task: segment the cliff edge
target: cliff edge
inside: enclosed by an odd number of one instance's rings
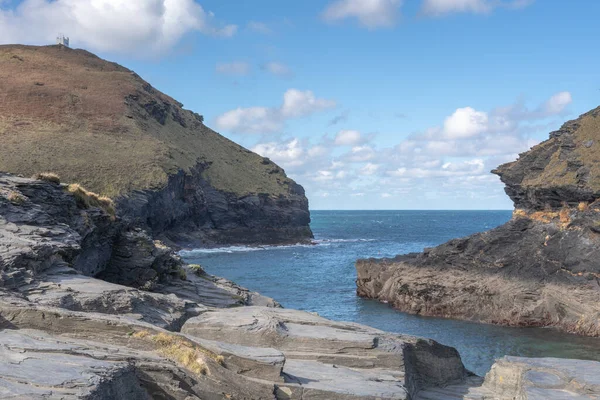
[[[129,69],[101,59],[85,50],[76,50],[61,46],[35,46],[7,45],[0,49],[0,170],[28,177],[43,172],[54,172],[67,182],[77,182],[95,192],[116,199],[118,214],[159,236],[181,243],[281,243],[302,241],[312,237],[308,204],[303,188],[288,177],[279,166],[225,138],[204,125],[202,116],[184,109],[182,104],[157,90]]]
[[[417,314],[472,320],[514,326],[552,326],[568,332],[591,336],[600,336],[600,108],[596,108],[575,120],[567,122],[546,141],[521,154],[517,161],[503,165],[494,171],[506,185],[506,192],[516,204],[513,217],[508,223],[492,230],[449,242],[417,254],[402,255],[392,259],[357,261],[357,294],[387,302],[401,310]]]

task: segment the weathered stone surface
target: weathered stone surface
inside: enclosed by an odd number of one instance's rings
[[[600,399],[600,362],[549,358],[526,358],[507,356],[497,361],[484,379],[477,377],[470,378],[463,383],[442,388],[432,388],[420,391],[414,400],[457,400],[461,399],[476,400],[512,400],[516,399],[531,400]]]
[[[393,335],[371,328],[356,324],[330,321],[311,313],[293,310],[259,307],[243,307],[232,309],[208,310],[187,321],[181,331],[190,336],[252,346],[278,349],[287,357],[283,371],[286,385],[278,385],[284,397],[286,392],[292,398],[329,398],[336,399],[357,398],[403,398],[423,387],[443,385],[463,380],[467,374],[455,350],[433,342],[412,337]]]
[[[600,107],[566,124],[547,141],[522,154],[519,159],[496,170],[506,184],[506,191],[515,203],[516,209],[512,219],[503,226],[465,238],[454,240],[419,254],[410,254],[382,260],[357,260],[357,293],[361,296],[382,300],[403,311],[424,315],[466,319],[515,326],[554,326],[568,332],[600,337],[600,202],[596,201],[600,196],[600,164],[594,157],[594,144],[600,140]]]
[[[224,308],[245,305],[253,306],[280,307],[279,303],[272,299],[256,292],[252,292],[226,279],[213,276],[196,267],[192,268],[184,264],[182,268],[186,276],[186,280],[173,280],[165,284],[156,286],[153,290],[158,293],[173,294],[182,299],[213,307]]]

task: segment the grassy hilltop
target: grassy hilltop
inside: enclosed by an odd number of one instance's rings
[[[267,194],[273,197],[289,194],[291,181],[281,168],[220,135],[204,125],[200,115],[184,109],[180,103],[155,89],[132,71],[117,64],[103,60],[84,50],[75,50],[60,46],[43,46],[4,45],[0,50],[0,170],[28,176],[47,171],[55,172],[66,182],[78,182],[87,188],[103,195],[115,197],[137,189],[156,189],[164,186],[169,176],[181,170],[188,172],[199,163],[205,166],[203,176],[216,189],[242,197],[249,194]]]

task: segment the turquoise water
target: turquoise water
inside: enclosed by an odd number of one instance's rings
[[[506,222],[511,216],[511,211],[312,211],[312,225],[317,245],[254,248],[240,247],[195,250],[181,252],[186,261],[202,264],[209,273],[228,278],[241,285],[276,299],[285,307],[312,311],[330,319],[356,322],[392,332],[428,337],[458,349],[467,368],[481,375],[487,372],[495,359],[505,355],[515,355],[535,357],[562,357],[600,360],[600,339],[586,338],[562,334],[549,329],[509,328],[445,319],[421,317],[402,313],[376,301],[360,299],[356,295],[354,262],[357,258],[374,257],[388,257],[410,252],[417,252],[455,238],[490,229]]]

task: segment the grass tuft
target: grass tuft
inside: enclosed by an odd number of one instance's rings
[[[208,372],[208,368],[202,357],[202,353],[190,342],[188,342],[179,337],[178,337],[164,333],[160,333],[152,337],[152,339],[159,347],[159,352],[166,357],[184,366],[191,371],[199,375],[206,375]]]
[[[165,357],[183,366],[189,370],[199,375],[206,375],[210,372],[205,361],[207,357],[215,361],[221,366],[225,366],[225,358],[199,346],[183,337],[163,332],[154,335],[145,329],[134,333],[130,336],[137,339],[147,340],[151,342],[156,346],[159,353]]]
[[[15,191],[11,191],[7,196],[7,199],[12,203],[16,205],[22,205],[27,201],[26,197],[21,194],[20,193]]]
[[[113,202],[110,198],[96,194],[87,190],[78,184],[71,184],[67,186],[67,191],[75,197],[78,207],[86,209],[93,207],[97,207],[102,209],[114,219],[116,215],[116,210]]]
[[[188,267],[195,275],[200,276],[206,274],[206,273],[201,265],[197,264],[189,264]]]
[[[61,183],[60,178],[57,174],[50,172],[46,172],[42,173],[39,173],[33,176],[32,179],[44,181],[52,183],[57,184],[57,185]]]

